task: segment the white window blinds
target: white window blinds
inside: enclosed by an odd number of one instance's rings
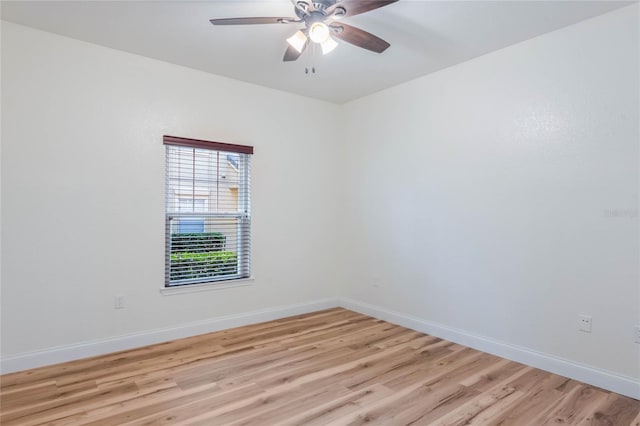
[[[165,286],[176,286],[236,279],[250,277],[250,166],[253,147],[165,136],[166,154],[166,255]]]

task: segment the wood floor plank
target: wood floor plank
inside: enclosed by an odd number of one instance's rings
[[[347,310],[337,308],[188,338],[106,355],[0,376],[0,424],[26,426],[225,425],[237,426],[378,424],[383,425],[421,425],[544,426],[554,424],[589,426],[640,426],[640,401],[620,395]]]
[[[174,385],[158,389],[148,389],[144,392],[132,395],[127,399],[120,401],[113,401],[108,404],[102,404],[92,408],[88,407],[84,410],[77,411],[59,419],[48,422],[47,426],[67,426],[91,423],[102,421],[106,418],[110,418],[127,413],[137,413],[132,416],[136,420],[141,410],[149,408],[158,409],[164,407],[175,407],[174,402],[179,399],[177,407],[189,400],[195,400],[216,395],[222,390],[216,386],[209,385],[199,388],[191,389],[187,391],[181,390]],[[129,414],[124,415],[125,419]]]
[[[566,396],[557,409],[550,413],[550,416],[539,425],[542,426],[548,426],[554,424],[575,424],[580,422],[590,415],[600,403],[603,395],[595,388],[585,385],[581,385],[572,389]]]
[[[508,383],[508,385],[525,394],[526,398],[519,398],[495,415],[489,424],[493,425],[510,426],[521,426],[522,423],[538,415],[541,411],[548,410],[548,408],[559,400],[563,393],[558,389],[567,387],[566,385],[570,380],[561,376],[553,375],[538,369],[527,367],[527,372],[522,376],[515,380]]]
[[[613,393],[607,394],[607,402],[595,411],[592,424],[597,426],[614,425],[620,424],[621,425],[632,424],[640,422],[640,401]]]
[[[529,371],[525,368],[521,368],[486,390],[487,391],[480,392],[478,396],[469,401],[436,420],[434,424],[441,426],[453,426],[469,424],[475,418],[485,411],[517,391],[516,387],[510,385],[514,380],[522,376]],[[481,381],[482,377],[475,376],[474,380]],[[473,383],[467,381],[468,385],[472,387]]]
[[[375,402],[379,402],[382,399],[390,396],[394,392],[379,383],[360,390],[353,391],[341,398],[335,398],[331,401],[317,406],[311,409],[296,414],[283,421],[281,425],[294,425],[317,426],[326,425],[355,411],[366,405],[370,405]]]
[[[498,364],[494,369],[489,369],[480,364],[475,365],[476,372],[472,374],[465,373],[459,377],[457,372],[453,374],[437,374],[423,384],[420,390],[425,395],[413,395],[414,401],[408,400],[396,405],[392,410],[388,410],[382,415],[375,415],[382,424],[410,424],[414,425],[431,424],[442,421],[443,416],[453,416],[453,420],[443,421],[444,424],[466,424],[485,409],[514,392],[515,388],[509,387],[508,383],[527,373],[526,367],[522,366],[517,369],[505,369],[510,373],[501,375],[502,381],[491,381],[493,387],[485,391],[480,391],[477,385],[486,383],[489,372],[496,370],[503,370],[506,363],[502,365]],[[464,413],[458,413],[461,409]],[[461,376],[463,380],[458,380]]]

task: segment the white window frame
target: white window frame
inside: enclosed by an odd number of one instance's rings
[[[208,212],[208,200],[205,200],[205,212],[181,212],[179,206],[179,199],[183,198],[181,194],[176,192],[170,181],[169,173],[167,172],[166,182],[165,205],[165,284],[162,290],[163,294],[178,294],[188,290],[198,291],[211,288],[226,288],[238,285],[246,285],[253,281],[251,274],[250,250],[251,234],[250,169],[253,147],[169,136],[164,136],[164,143],[167,147],[167,153],[174,147],[188,148],[218,152],[221,156],[230,153],[238,154],[241,161],[240,174],[238,178],[238,212]],[[212,220],[234,218],[238,220],[236,254],[237,258],[236,269],[237,273],[233,274],[181,280],[171,280],[171,241],[173,228],[172,221],[182,217],[192,217],[203,218]],[[167,168],[170,161],[167,154]]]

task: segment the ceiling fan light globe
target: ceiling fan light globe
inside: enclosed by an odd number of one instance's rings
[[[286,40],[294,49],[301,53],[307,41],[307,37],[306,36],[303,32],[299,30]]]
[[[328,27],[324,23],[320,22],[314,22],[309,28],[309,37],[312,41],[316,43],[321,44],[330,38],[330,32]]]
[[[321,43],[321,47],[322,49],[323,55],[325,55],[329,53],[335,49],[338,45],[338,43],[330,37],[328,37],[325,41]]]

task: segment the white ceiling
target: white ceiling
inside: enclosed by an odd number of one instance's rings
[[[342,42],[333,52],[325,56],[304,54],[297,62],[283,63],[282,58],[286,45],[285,39],[297,29],[299,25],[212,26],[208,20],[214,18],[257,16],[295,16],[289,0],[248,1],[244,0],[188,1],[4,1],[0,4],[2,19],[74,38],[256,84],[333,102],[342,103],[539,35],[624,6],[631,2],[599,1],[437,1],[403,0],[372,12],[348,18],[343,21],[373,33],[389,42],[392,46],[382,54],[376,54]],[[304,74],[305,67],[315,66],[317,74]]]

